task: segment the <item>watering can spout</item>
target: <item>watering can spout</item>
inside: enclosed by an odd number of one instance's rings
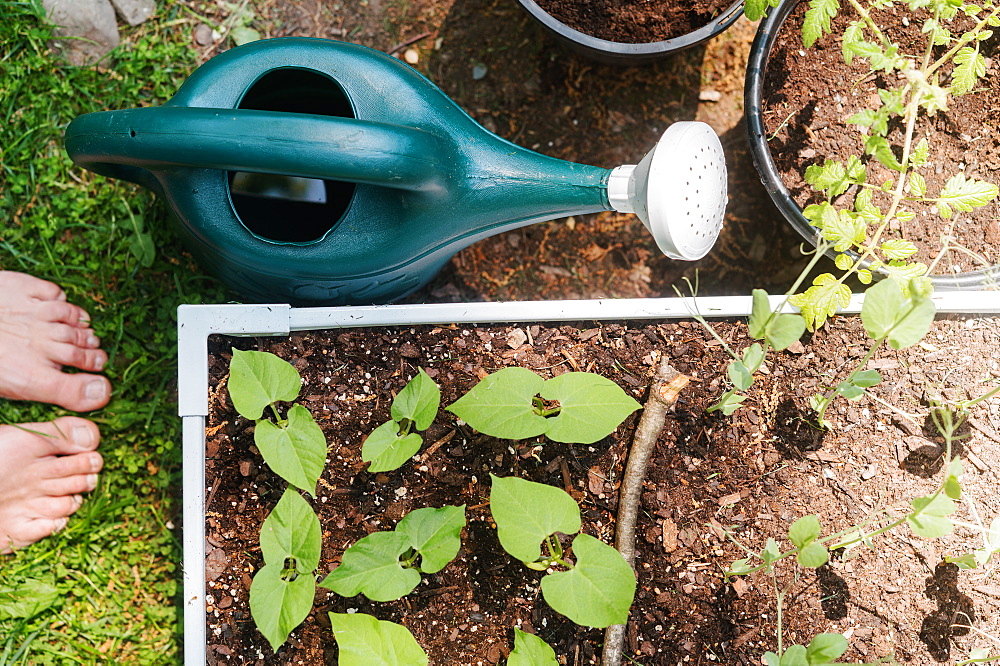
[[[455,252],[482,238],[535,222],[608,210],[637,213],[667,255],[692,260],[706,253],[719,233],[725,203],[725,166],[717,136],[702,123],[676,123],[643,161],[612,170],[560,160],[522,148],[485,130],[423,76],[402,62],[366,47],[327,40],[285,38],[257,42],[230,50],[197,69],[168,104],[158,107],[88,114],[75,119],[67,129],[66,147],[74,162],[103,175],[130,180],[155,190],[171,205],[192,255],[248,298],[311,305],[379,303],[398,299],[429,281]]]

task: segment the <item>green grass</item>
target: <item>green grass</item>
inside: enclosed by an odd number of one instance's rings
[[[111,358],[106,372],[116,388],[110,406],[89,416],[100,424],[105,467],[100,483],[63,532],[10,556],[0,556],[0,664],[155,664],[180,662],[180,426],[175,403],[175,308],[180,303],[225,302],[233,297],[193,264],[178,243],[165,205],[137,186],[102,178],[74,166],[63,150],[62,136],[68,122],[81,113],[163,103],[195,67],[197,54],[192,46],[191,29],[198,20],[172,0],[159,0],[156,17],[139,27],[122,30],[122,44],[101,67],[72,68],[48,53],[48,31],[31,3],[4,2],[0,11],[0,143],[0,268],[27,272],[63,285],[71,301],[87,308]],[[16,423],[51,419],[64,412],[54,407],[0,400],[0,422]]]

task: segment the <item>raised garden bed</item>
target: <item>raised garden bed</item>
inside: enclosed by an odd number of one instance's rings
[[[361,596],[345,599],[321,588],[311,615],[280,650],[281,663],[337,663],[326,613],[355,610],[402,623],[411,630],[435,664],[501,663],[510,651],[514,626],[541,636],[570,664],[598,663],[603,632],[578,627],[548,608],[537,593],[539,576],[500,551],[488,512],[489,474],[527,478],[565,489],[581,504],[585,532],[610,543],[617,513],[617,489],[635,415],[611,436],[591,445],[503,441],[477,435],[442,411],[428,431],[416,460],[391,473],[367,474],[360,459],[361,438],[386,419],[392,397],[419,366],[435,373],[446,405],[482,375],[503,366],[522,365],[546,377],[574,369],[600,371],[641,400],[661,355],[691,378],[660,436],[643,495],[637,542],[638,587],[626,637],[626,653],[643,663],[666,664],[713,655],[715,663],[759,663],[761,653],[774,647],[774,598],[763,575],[725,581],[725,568],[744,554],[723,534],[727,528],[749,548],[759,550],[769,536],[780,539],[794,519],[816,512],[831,529],[846,527],[880,505],[897,505],[929,491],[940,450],[924,419],[929,388],[976,393],[1000,372],[993,350],[1000,339],[998,321],[990,317],[941,317],[920,349],[880,352],[873,361],[885,378],[870,401],[837,403],[828,416],[836,428],[821,438],[801,421],[800,405],[821,381],[817,367],[835,370],[864,351],[857,318],[844,316],[800,346],[777,355],[743,408],[730,417],[703,412],[725,388],[726,357],[720,345],[687,317],[692,301],[664,300],[292,310],[282,306],[181,309],[181,346],[182,363],[181,408],[185,421],[186,655],[190,663],[267,663],[274,658],[248,616],[245,586],[261,564],[256,531],[284,487],[254,453],[251,423],[232,413],[225,387],[231,348],[273,351],[295,365],[306,379],[300,397],[326,432],[330,455],[314,507],[327,522],[319,574],[332,570],[346,546],[371,532],[390,529],[409,509],[466,504],[468,520],[458,558],[398,602],[374,603]],[[944,654],[957,656],[983,643],[978,633],[957,630],[941,618],[954,611],[972,612],[973,627],[996,634],[998,602],[982,572],[959,573],[942,559],[980,546],[973,530],[963,529],[948,537],[927,543],[899,530],[879,548],[804,575],[785,611],[785,642],[807,643],[819,630],[847,633],[852,641],[847,657],[871,659],[893,651],[903,663],[929,663]],[[995,399],[977,408],[963,449],[967,462],[963,488],[985,521],[996,515],[1000,419]],[[961,294],[939,301],[939,310],[996,311],[998,304],[981,294]],[[699,299],[704,314],[746,315],[750,299]],[[743,323],[719,322],[718,331],[736,349],[749,344]],[[273,336],[253,339],[212,338],[204,355],[210,333]],[[927,621],[913,627],[913,605]]]

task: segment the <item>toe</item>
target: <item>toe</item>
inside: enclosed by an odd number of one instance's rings
[[[98,472],[103,464],[98,454],[78,457],[71,455],[86,452],[94,452],[99,443],[100,433],[96,424],[84,418],[73,416],[65,416],[46,423],[34,423],[21,426],[21,432],[36,434],[32,439],[32,445],[42,448],[36,450],[37,456],[63,456],[64,462],[60,463],[67,466],[63,475]],[[57,476],[57,474],[45,474],[45,476]]]
[[[90,318],[87,312],[82,308],[64,301],[50,300],[42,303],[38,306],[40,318],[44,321],[53,322],[59,322],[76,327],[86,327],[90,323]]]
[[[68,366],[84,370],[99,372],[103,369],[107,361],[107,354],[102,350],[94,348],[88,348],[71,343],[58,343],[54,342],[49,344],[46,354],[50,360],[62,366]],[[92,339],[96,340],[96,336],[91,335]],[[79,337],[88,338],[84,335]]]
[[[22,294],[31,299],[46,301],[56,301],[65,299],[65,294],[59,286],[51,282],[22,273],[10,271],[0,271],[0,284],[4,287],[3,292],[14,294]]]
[[[51,402],[74,411],[88,411],[101,408],[107,404],[111,396],[111,384],[105,377],[82,373],[66,373],[53,368],[43,368],[36,373],[33,386],[25,389],[25,392],[34,393],[24,398]]]
[[[81,474],[79,475],[62,477],[45,480],[40,485],[40,490],[53,497],[63,497],[68,496],[74,498],[74,504],[78,507],[82,499],[79,494],[92,491],[96,488],[99,478],[97,474]]]
[[[47,518],[52,519],[66,518],[76,511],[80,507],[80,502],[75,495],[63,495],[59,496],[38,497],[33,503],[32,512],[41,519]]]
[[[3,543],[0,543],[0,554],[8,554],[18,549],[23,548],[47,537],[65,528],[69,520],[68,515],[54,518],[37,518],[26,520],[13,529],[11,529],[9,534],[0,534]]]

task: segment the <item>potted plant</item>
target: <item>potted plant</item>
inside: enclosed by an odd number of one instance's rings
[[[670,0],[655,2],[602,2],[598,0],[518,0],[526,11],[561,42],[579,54],[601,62],[620,65],[632,65],[650,62],[699,44],[724,31],[739,19],[744,1],[717,0],[704,3],[677,2]]]
[[[637,581],[625,641],[627,652],[671,661],[712,646],[710,635],[670,615],[728,597],[734,613],[759,613],[764,596],[710,574],[714,561],[734,575],[753,575],[755,561],[726,535],[778,563],[787,554],[763,543],[764,534],[739,528],[743,521],[759,524],[754,507],[768,471],[804,461],[846,471],[784,439],[787,456],[773,446],[754,452],[779,421],[764,408],[769,394],[818,376],[800,357],[833,347],[821,334],[803,349],[771,356],[767,377],[779,382],[755,385],[738,421],[705,411],[738,375],[727,367],[725,349],[751,349],[750,329],[740,322],[713,323],[721,345],[691,319],[699,312],[727,318],[761,315],[760,297],[469,304],[293,309],[286,306],[183,306],[179,313],[180,405],[185,437],[185,650],[189,663],[248,663],[280,651],[280,658],[350,662],[362,634],[417,648],[437,663],[558,663],[538,638],[579,663],[594,663],[607,640],[596,626],[623,619],[566,618],[567,609],[552,601],[546,578],[561,572],[588,581],[588,547],[596,541],[610,544],[621,507],[618,486],[627,486],[622,463],[635,445],[628,430],[642,418],[630,415],[612,435],[585,443],[566,442],[552,431],[551,410],[574,401],[541,388],[548,377],[600,371],[649,410],[648,393],[665,360],[691,379],[658,437],[649,482],[637,484],[641,502],[635,540]],[[488,380],[499,365],[537,376],[542,432],[489,436],[473,414],[458,407],[466,388]],[[532,569],[534,555],[512,555],[497,490],[514,478],[543,484],[553,496],[533,503],[535,514],[556,506],[569,518],[525,539],[539,547],[549,573]],[[291,425],[304,410],[324,432],[319,476],[287,485],[272,467],[264,434]],[[270,565],[276,587],[306,580],[307,619],[289,618],[290,636],[268,636],[253,608],[253,583]],[[403,555],[379,571],[406,569],[413,591],[395,601],[381,601],[381,591],[355,586],[359,544],[371,545],[371,539],[401,544]],[[260,351],[278,355],[296,390],[284,392],[285,380],[259,382],[278,398],[259,400],[258,411],[239,416],[247,391],[237,385],[238,366],[256,365]],[[808,557],[835,544],[808,520],[789,533],[794,550]],[[984,312],[997,304],[979,293],[936,295],[937,310]],[[839,639],[802,637],[785,608],[787,648],[835,653]],[[380,464],[377,449],[385,430],[391,444],[417,441],[396,470]],[[828,415],[861,442],[865,428],[840,400]],[[449,545],[421,551],[430,539],[413,536],[437,517]],[[838,318],[837,336],[859,331],[857,317]],[[882,347],[876,359],[887,376],[896,353]],[[988,488],[972,482],[967,501],[979,501]],[[440,388],[440,409],[425,409],[435,399],[425,376]],[[392,663],[424,663],[419,652],[409,652]],[[758,655],[764,650],[752,645],[724,649]],[[527,497],[534,491],[515,486],[506,496]],[[297,541],[289,524],[312,536]],[[733,618],[705,618],[717,628]],[[322,585],[337,570],[341,582]],[[779,307],[782,299],[769,299],[767,310]],[[717,508],[702,517],[704,501]],[[864,307],[859,297],[846,310]],[[900,382],[913,377],[901,367]],[[319,527],[317,513],[331,516]]]
[[[1000,77],[993,54],[993,28],[1000,24],[1000,10],[994,2],[977,5],[938,1],[902,3],[840,2],[762,0],[747,5],[747,15],[758,19],[770,5],[775,6],[760,24],[748,65],[745,106],[751,151],[760,176],[777,207],[792,226],[810,242],[850,230],[828,253],[850,271],[929,273],[935,288],[956,289],[986,288],[994,283],[1000,254],[997,194],[1000,166],[995,160],[996,114],[988,112],[997,104]]]

